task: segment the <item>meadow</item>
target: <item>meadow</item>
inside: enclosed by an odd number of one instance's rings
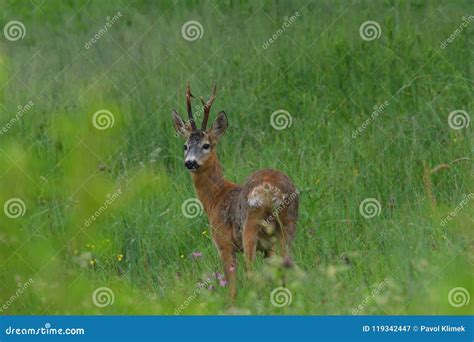
[[[290,315],[377,314],[468,314],[473,312],[473,266],[474,186],[472,113],[473,107],[473,32],[472,3],[466,0],[358,1],[156,1],[134,0],[108,1],[5,1],[0,4],[0,214],[0,314],[185,314],[285,314]],[[258,257],[255,279],[246,280],[242,255],[238,255],[238,293],[236,303],[230,303],[217,252],[210,236],[208,222],[198,205],[188,208],[182,204],[196,197],[190,177],[183,165],[183,140],[176,136],[170,115],[173,108],[185,115],[185,84],[189,81],[195,95],[209,97],[213,84],[217,84],[217,95],[210,121],[219,110],[226,110],[230,125],[217,150],[227,178],[239,183],[259,168],[276,168],[290,175],[300,191],[300,216],[293,248],[294,268],[287,268],[277,257],[268,262]],[[285,278],[286,289],[278,299],[272,295]]]

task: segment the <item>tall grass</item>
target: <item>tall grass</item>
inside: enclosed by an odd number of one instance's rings
[[[360,314],[459,314],[472,312],[472,303],[457,309],[448,303],[448,292],[455,287],[465,287],[472,295],[472,245],[473,205],[470,201],[446,226],[440,223],[473,190],[472,125],[457,131],[448,126],[448,114],[454,110],[464,110],[472,116],[472,27],[468,27],[443,50],[439,45],[457,29],[470,10],[469,1],[331,1],[265,2],[229,1],[151,2],[139,1],[75,2],[49,1],[36,8],[33,3],[4,2],[0,6],[1,24],[18,19],[26,26],[26,38],[16,41],[0,38],[0,128],[12,119],[20,107],[32,101],[33,105],[0,139],[0,204],[11,198],[23,199],[27,212],[16,220],[0,214],[0,303],[10,302],[1,314],[172,314],[194,293],[199,282],[211,281],[180,313],[187,314],[249,313],[254,314],[350,314],[363,302]],[[301,191],[300,219],[293,254],[297,269],[285,270],[276,259],[271,265],[258,258],[259,277],[249,282],[244,276],[241,256],[238,263],[238,301],[230,307],[226,290],[214,276],[221,269],[204,214],[191,220],[182,214],[182,201],[195,196],[190,177],[183,167],[182,141],[175,137],[170,116],[172,107],[184,113],[184,85],[189,80],[196,95],[208,96],[213,82],[219,86],[215,108],[227,112],[231,124],[218,149],[227,178],[240,183],[257,168],[275,167],[290,175]],[[292,294],[292,304],[281,309],[270,304],[270,291],[280,285],[283,276]],[[359,36],[359,25],[368,20],[378,21],[382,31],[379,40],[365,41]],[[190,20],[197,20],[205,30],[201,39],[191,42],[182,38],[181,27]],[[270,126],[270,115],[279,108],[290,112],[293,124],[282,131]],[[114,127],[98,131],[92,123],[93,114],[103,108],[114,114]],[[114,304],[102,308],[93,304],[92,293],[99,287],[109,287],[114,294]],[[363,218],[358,207],[365,198],[374,198],[382,205],[379,216]],[[119,11],[123,16],[87,50],[84,46]],[[262,45],[296,12],[300,15],[266,50]],[[352,133],[386,100],[388,106],[353,139]],[[84,223],[120,188],[121,194],[90,225]],[[424,178],[427,169],[468,157]],[[33,283],[11,301],[19,286],[31,278]],[[383,282],[382,289],[372,297],[373,289]],[[201,252],[203,257],[193,257],[192,252]]]

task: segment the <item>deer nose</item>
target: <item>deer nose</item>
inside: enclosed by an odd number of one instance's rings
[[[185,161],[185,167],[189,170],[194,170],[198,169],[199,165],[198,165],[197,161],[193,160],[189,160]]]

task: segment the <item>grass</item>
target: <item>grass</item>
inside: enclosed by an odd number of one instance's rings
[[[115,2],[49,1],[35,9],[34,3],[7,1],[0,4],[0,24],[19,19],[26,27],[26,37],[16,41],[0,38],[0,128],[7,124],[30,100],[34,103],[0,138],[0,204],[17,197],[25,203],[26,213],[15,219],[0,214],[0,301],[2,314],[174,314],[177,310],[183,314],[463,314],[472,313],[472,302],[458,308],[448,304],[449,290],[461,286],[473,295],[472,200],[462,207],[446,225],[441,222],[473,190],[472,125],[456,131],[448,125],[449,112],[464,109],[472,118],[472,23],[444,48],[439,47],[468,17],[470,1],[297,1],[293,2],[241,1],[188,2],[125,0]],[[252,281],[245,280],[241,255],[238,260],[239,292],[235,305],[229,306],[226,289],[212,275],[221,269],[205,215],[189,219],[180,210],[184,201],[195,196],[190,178],[183,166],[182,141],[173,135],[171,108],[184,112],[184,85],[189,80],[196,95],[208,96],[213,82],[219,84],[215,110],[226,110],[231,124],[218,149],[227,178],[240,183],[257,168],[275,167],[290,175],[301,191],[300,214],[293,254],[298,268],[286,271],[276,259],[269,265],[260,258],[257,263],[258,276]],[[270,292],[281,284],[283,276],[292,295],[291,305],[280,308],[271,305]],[[114,127],[98,131],[92,124],[93,114],[103,108],[114,114]],[[182,38],[181,27],[192,19],[203,25],[203,38],[191,42]],[[359,26],[370,19],[381,26],[380,38],[367,42],[359,36]],[[280,108],[290,112],[292,126],[276,131],[270,124],[270,115]],[[92,295],[99,286],[113,291],[114,304],[103,307],[94,306]],[[374,198],[381,204],[379,216],[363,218],[358,207],[365,198]],[[83,46],[118,12],[122,15],[88,50]],[[371,117],[373,110],[387,101],[386,107],[353,139],[353,132]],[[209,278],[213,286],[194,296],[197,284]],[[432,174],[425,171],[461,158],[466,158]],[[297,19],[280,32],[283,23],[298,11]],[[89,225],[84,222],[99,209],[101,215]],[[276,39],[265,49],[262,45],[275,34]],[[31,278],[31,282],[20,294],[17,289]],[[192,258],[192,252],[202,252],[202,258]]]

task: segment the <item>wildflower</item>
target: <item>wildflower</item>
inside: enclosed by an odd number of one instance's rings
[[[287,257],[285,257],[283,261],[283,267],[286,268],[291,268],[293,266],[293,262],[292,262],[291,258]]]
[[[95,259],[91,259],[89,262],[89,263],[91,266],[95,266],[96,262],[96,260]]]
[[[119,262],[123,260],[123,254],[118,254],[117,257],[117,259]]]
[[[224,278],[219,281],[219,282],[222,287],[225,287],[227,284],[228,283],[226,279]]]
[[[199,258],[203,256],[201,252],[193,252],[192,255],[193,258],[195,259]]]

